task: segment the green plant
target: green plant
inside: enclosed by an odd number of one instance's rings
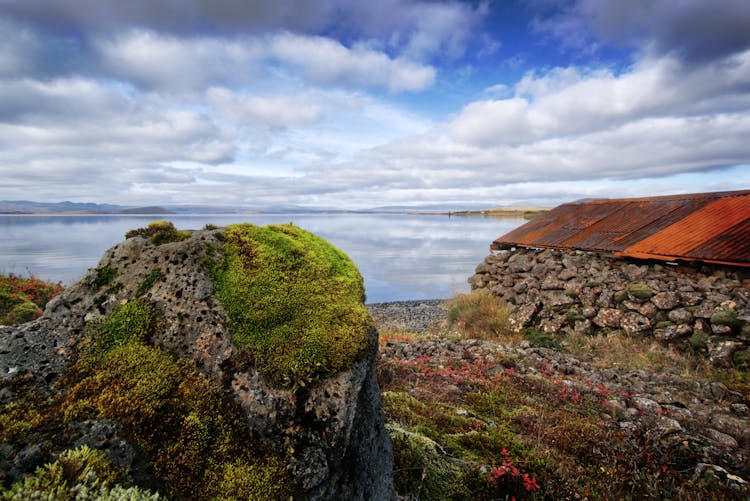
[[[0,325],[12,325],[30,321],[42,315],[42,310],[49,301],[63,290],[62,285],[48,283],[32,277],[27,279],[11,274],[9,275],[0,275]]]
[[[159,245],[172,242],[182,241],[190,236],[190,232],[186,230],[177,230],[174,226],[172,222],[166,221],[157,221],[149,224],[147,227],[130,230],[125,234],[125,238],[130,238],[140,236],[148,239],[155,245]]]
[[[450,326],[458,328],[466,338],[493,339],[511,335],[508,323],[511,307],[505,304],[501,300],[484,289],[480,289],[467,294],[458,294],[447,302],[446,318]]]
[[[107,267],[100,267],[95,269],[96,275],[94,283],[97,287],[101,287],[110,284],[114,278],[116,274],[115,270],[111,268]]]
[[[331,375],[348,368],[365,351],[373,325],[364,305],[364,287],[362,278],[356,267],[345,254],[311,233],[291,225],[275,225],[260,227],[248,224],[228,226],[225,231],[225,260],[211,267],[216,294],[229,314],[234,343],[243,351],[250,352],[260,370],[278,384],[290,387],[303,387],[322,377]]]
[[[269,482],[285,500],[294,492],[280,456],[248,437],[243,418],[237,404],[227,400],[218,384],[186,363],[175,360],[168,352],[148,344],[149,335],[160,328],[157,311],[143,299],[135,299],[118,308],[102,321],[90,324],[78,358],[63,380],[67,390],[59,412],[65,422],[93,419],[112,419],[122,424],[129,440],[150,459],[150,467],[165,484],[165,492],[177,499],[189,498],[204,499],[218,498],[223,494],[219,489],[231,480],[236,498],[261,498],[259,485]]]
[[[144,278],[140,284],[136,292],[136,296],[139,297],[145,294],[153,285],[156,281],[163,277],[163,274],[160,269],[154,269],[149,272]]]

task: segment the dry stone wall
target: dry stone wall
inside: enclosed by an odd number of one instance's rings
[[[619,259],[607,254],[578,251],[516,249],[488,255],[469,280],[472,289],[486,289],[515,307],[509,321],[514,329],[532,328],[548,333],[578,332],[588,334],[616,330],[632,335],[649,336],[704,353],[718,364],[750,368],[750,270],[739,268],[678,265]]]

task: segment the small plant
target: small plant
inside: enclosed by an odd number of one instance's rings
[[[450,326],[458,329],[466,338],[495,339],[511,334],[508,324],[508,320],[511,310],[510,306],[504,304],[499,298],[484,290],[480,289],[467,294],[460,294],[448,301],[446,318]]]
[[[101,287],[110,284],[114,278],[116,274],[115,270],[111,268],[107,267],[96,268],[96,276],[94,280],[94,284],[98,287]]]
[[[145,294],[153,285],[153,284],[163,276],[163,274],[159,268],[151,270],[144,278],[140,284],[136,292],[136,296],[139,297]]]
[[[208,223],[206,224],[205,224],[203,229],[206,230],[215,230],[219,228],[220,227],[214,224]]]
[[[182,241],[190,236],[189,230],[177,230],[174,226],[172,222],[166,221],[157,221],[149,224],[147,227],[130,230],[125,234],[125,238],[130,238],[140,236],[148,239],[155,245],[161,245],[166,243]]]

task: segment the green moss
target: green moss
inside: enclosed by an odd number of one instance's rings
[[[706,349],[707,342],[710,335],[701,330],[696,330],[689,339],[689,342],[693,349],[697,351],[702,351]]]
[[[640,283],[634,283],[629,285],[626,289],[628,295],[641,300],[647,300],[651,298],[654,294],[652,290],[648,285]]]
[[[409,431],[393,423],[388,423],[386,427],[391,436],[394,452],[394,481],[397,492],[412,494],[416,499],[435,500],[442,500],[456,497],[454,492],[461,484],[462,471],[452,463],[436,442],[423,435]]]
[[[137,289],[136,296],[139,297],[143,295],[148,292],[155,282],[160,279],[163,275],[160,269],[154,269],[149,272],[144,278]]]
[[[55,462],[44,466],[37,469],[34,475],[14,484],[8,492],[2,494],[2,499],[41,499],[70,500],[79,499],[75,491],[83,487],[94,488],[110,486],[119,479],[103,451],[91,449],[85,445],[76,449],[63,452]]]
[[[15,443],[22,442],[29,432],[36,429],[44,422],[44,418],[40,413],[38,408],[30,402],[24,400],[11,402],[0,406],[0,442]]]
[[[565,288],[563,292],[564,295],[572,298],[577,299],[578,297],[578,292],[575,290],[571,288]]]
[[[744,324],[742,320],[737,318],[735,312],[730,310],[721,310],[716,312],[711,316],[710,320],[711,324],[720,325],[725,325],[731,327],[735,331],[741,331]]]
[[[586,318],[579,309],[575,308],[571,308],[567,311],[566,316],[567,322],[571,325],[578,321],[582,321],[586,320]]]
[[[86,345],[64,381],[68,389],[61,412],[66,422],[94,419],[113,419],[122,424],[129,440],[149,457],[151,468],[165,484],[165,492],[176,499],[192,498],[207,499],[221,496],[220,488],[232,471],[239,499],[257,498],[258,484],[269,481],[281,492],[292,492],[291,481],[284,469],[277,466],[284,462],[278,455],[251,440],[237,405],[225,399],[221,388],[207,376],[176,360],[168,352],[147,344],[148,336],[159,328],[158,316],[152,306],[142,300],[133,300],[117,309],[103,321],[91,325],[87,330]]]
[[[100,267],[95,269],[96,275],[94,283],[97,287],[101,287],[110,284],[114,278],[116,274],[115,270],[111,268],[107,267]]]
[[[87,347],[90,355],[97,353],[104,354],[114,347],[125,345],[130,339],[144,340],[156,327],[157,320],[152,305],[142,300],[138,299],[129,302],[119,307],[104,320],[89,323],[87,327],[88,335],[88,342]]]
[[[39,317],[42,312],[39,306],[30,299],[23,293],[3,288],[0,288],[0,325],[13,325],[27,322]]]
[[[662,320],[664,321],[660,321],[655,324],[655,328],[663,329],[664,328],[675,325],[672,321],[666,320]]]
[[[596,280],[590,279],[585,283],[584,287],[589,288],[601,287],[604,284],[601,282]]]
[[[216,293],[229,315],[234,343],[242,350],[252,353],[257,367],[275,382],[287,386],[304,386],[318,379],[348,368],[362,355],[368,344],[368,333],[373,327],[364,304],[363,280],[356,267],[345,254],[311,233],[291,225],[275,225],[260,227],[248,224],[228,226],[224,233],[226,258],[222,264],[211,267]]]
[[[562,347],[559,341],[553,333],[546,333],[533,328],[524,328],[523,331],[525,338],[535,346],[543,348],[549,348],[560,351]]]
[[[172,242],[179,242],[189,237],[190,233],[186,230],[177,230],[171,222],[167,221],[157,221],[149,224],[147,227],[130,230],[125,234],[125,238],[130,238],[140,236],[149,239],[152,244],[159,245]]]
[[[623,290],[619,290],[621,291],[616,291],[614,294],[613,299],[616,304],[619,304],[628,299],[628,296],[627,291]]]

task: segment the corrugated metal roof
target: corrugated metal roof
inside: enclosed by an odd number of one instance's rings
[[[563,204],[495,240],[491,247],[495,249],[523,247],[569,249],[608,252],[621,256],[669,261],[693,260],[750,267],[750,190],[737,191],[706,193],[645,198],[589,200]]]

